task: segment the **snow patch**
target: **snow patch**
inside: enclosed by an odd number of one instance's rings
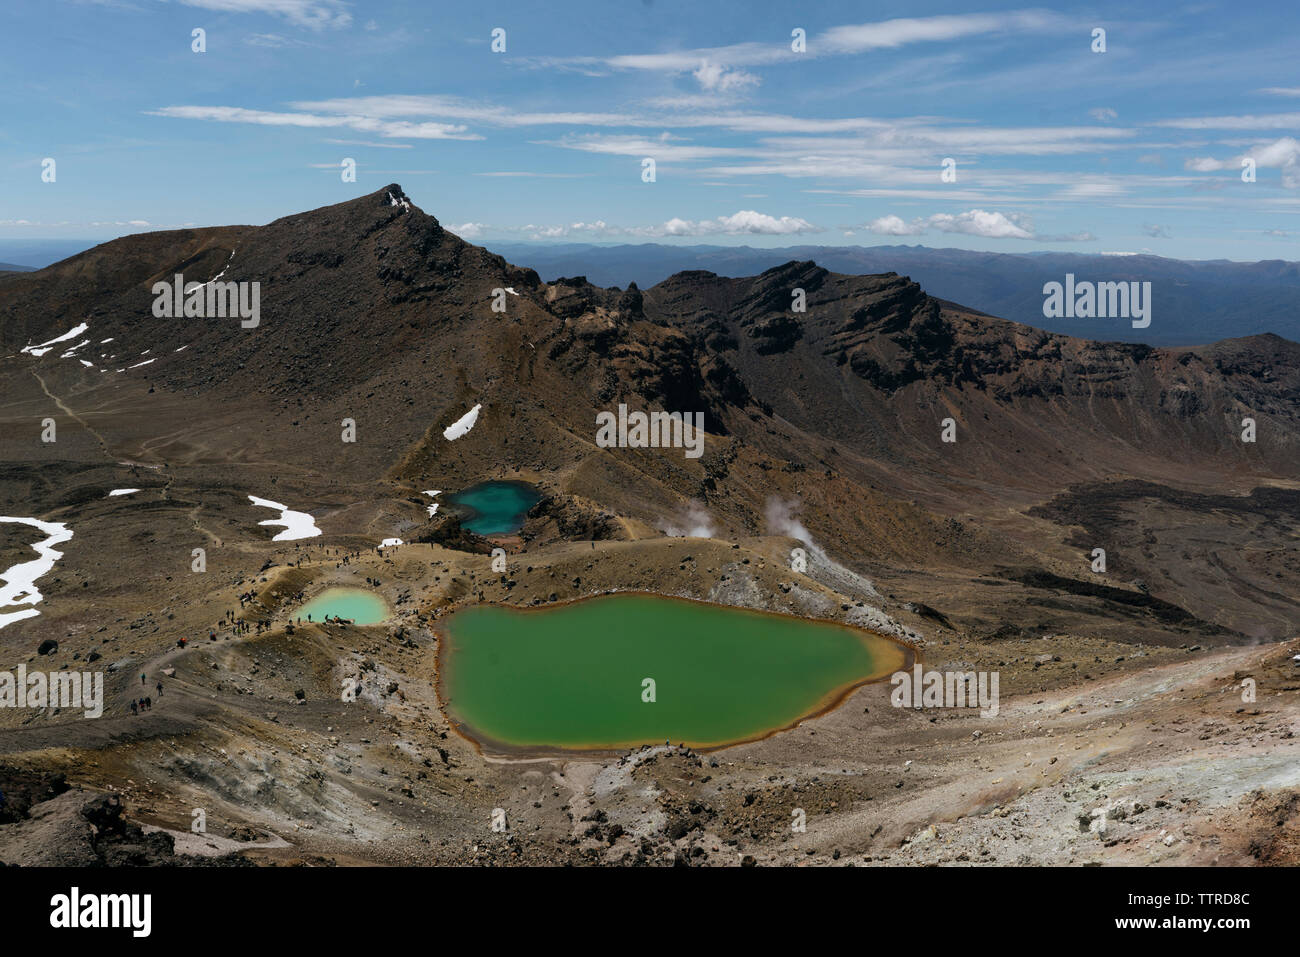
[[[72,537],[73,533],[64,523],[46,522],[34,518],[12,517],[0,517],[0,522],[16,523],[29,525],[43,532],[48,537],[30,546],[40,555],[38,559],[24,563],[15,564],[0,574],[0,629],[16,621],[40,615],[37,608],[24,608],[14,611],[9,609],[24,605],[35,605],[43,599],[35,584],[37,580],[52,570],[56,562],[64,554],[54,548]]]
[[[458,439],[469,433],[476,423],[482,404],[476,404],[470,411],[444,430],[444,438],[450,441]]]
[[[35,346],[29,345],[21,349],[20,352],[30,354],[37,357],[41,356],[50,351],[53,345],[73,338],[85,332],[88,328],[88,323],[82,322],[67,333]]]
[[[404,544],[402,539],[398,538],[387,538],[382,540],[379,547],[382,548],[393,546],[399,546]]]
[[[297,540],[322,535],[321,531],[315,524],[314,518],[309,514],[291,510],[283,504],[249,495],[249,500],[256,506],[279,510],[281,514],[279,520],[264,520],[258,525],[283,526],[284,530],[273,537],[273,541]]]
[[[108,497],[113,497],[131,494],[141,491],[137,488],[128,488],[126,489],[116,489],[112,490],[108,493]]]
[[[436,502],[428,506],[426,506],[428,514],[431,518],[435,515],[439,507],[439,503]],[[433,497],[441,494],[441,490],[425,490],[423,494]]]

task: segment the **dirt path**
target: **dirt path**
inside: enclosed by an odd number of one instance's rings
[[[96,439],[105,456],[115,460],[110,451],[107,441],[77,413],[65,404],[63,400],[49,389],[45,381],[35,369],[30,369],[31,373],[37,380],[46,396],[53,400],[60,410],[66,415],[78,423],[82,428]]]

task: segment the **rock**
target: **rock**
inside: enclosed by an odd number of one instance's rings
[[[59,646],[57,642],[51,639],[47,639],[42,641],[37,650],[39,655],[49,655],[57,652]]]

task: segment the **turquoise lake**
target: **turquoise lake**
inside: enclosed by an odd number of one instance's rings
[[[295,618],[300,617],[306,621],[310,615],[313,622],[320,622],[327,616],[331,618],[339,617],[350,620],[357,625],[377,624],[386,620],[390,614],[388,606],[381,597],[364,589],[341,587],[327,589],[309,601],[293,614]]]
[[[472,533],[487,536],[513,533],[521,527],[529,509],[542,498],[540,491],[526,483],[514,481],[487,481],[470,487],[447,497],[446,501],[462,519],[462,526]]]

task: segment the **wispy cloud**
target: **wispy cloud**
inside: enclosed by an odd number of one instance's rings
[[[352,21],[349,5],[338,0],[178,0],[182,5],[226,13],[256,13],[280,17],[295,25],[317,30],[329,28],[346,28]]]
[[[800,53],[794,51],[789,40],[771,43],[747,42],[723,46],[651,53],[613,55],[605,57],[536,57],[528,61],[537,66],[602,67],[611,70],[633,70],[688,74],[707,62],[716,68],[733,69],[796,61],[803,57],[846,56],[918,44],[959,40],[984,35],[1062,32],[1076,27],[1071,19],[1048,11],[1021,10],[987,14],[972,14],[909,18],[836,26],[807,37],[806,50]]]
[[[243,41],[246,45],[271,49],[277,49],[292,46],[308,46],[309,44],[304,41],[276,34],[266,33],[258,33],[244,37]]]
[[[290,113],[258,110],[226,106],[171,106],[152,111],[146,111],[149,115],[220,122],[311,128],[347,128],[393,138],[478,140],[482,136],[468,132],[466,126],[436,122],[387,121],[370,116],[341,114],[327,115],[300,112]]]
[[[1182,118],[1156,121],[1153,126],[1184,129],[1285,129],[1300,126],[1300,113],[1288,113],[1257,115],[1232,115]]]
[[[396,143],[382,143],[370,141],[339,139],[333,139],[327,138],[323,142],[339,145],[361,146],[371,148],[396,149],[413,149],[412,144]]]
[[[595,237],[617,236],[647,238],[671,238],[728,235],[783,236],[824,232],[825,228],[798,217],[774,216],[752,210],[741,210],[735,213],[710,219],[696,220],[675,217],[658,224],[642,226],[616,226],[601,220],[587,222],[581,221],[563,224],[492,227],[481,223],[469,223],[446,228],[466,238],[478,237],[488,232],[525,234],[529,239],[548,240],[580,235]]]

